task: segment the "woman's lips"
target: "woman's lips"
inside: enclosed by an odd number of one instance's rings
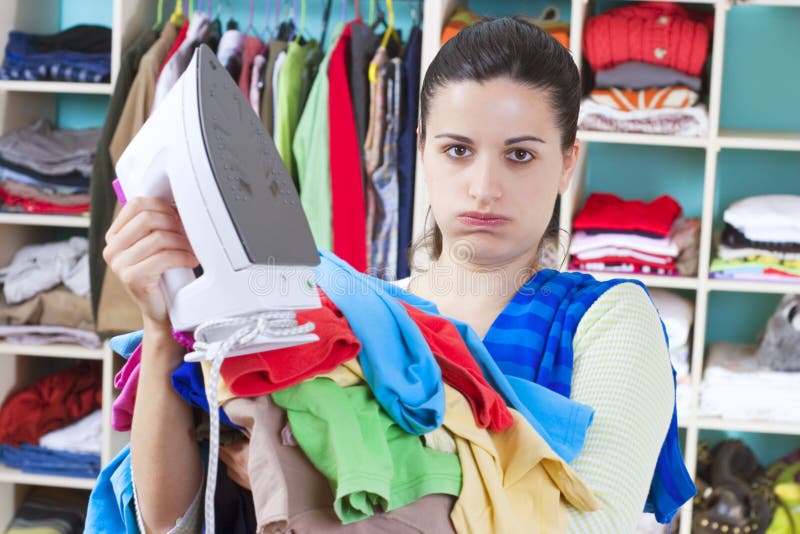
[[[493,214],[484,214],[476,212],[465,212],[458,215],[458,220],[466,225],[484,227],[496,227],[507,223],[511,220],[506,217]]]

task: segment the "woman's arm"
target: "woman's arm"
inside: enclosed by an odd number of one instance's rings
[[[641,516],[659,453],[670,423],[674,404],[674,387],[668,351],[658,314],[649,297],[641,287],[632,283],[622,283],[606,291],[587,311],[578,326],[574,341],[574,364],[571,398],[595,408],[594,420],[588,432],[584,449],[571,465],[603,504],[603,509],[597,512],[583,513],[568,507],[568,532],[573,533],[633,533]]]
[[[194,425],[191,407],[175,392],[169,376],[181,362],[184,349],[172,338],[171,331],[146,324],[142,344],[142,358],[137,393],[137,401],[131,428],[131,463],[135,485],[137,512],[147,532],[190,532],[184,528],[174,530],[176,523],[183,524],[186,519],[193,524],[198,513],[197,499],[203,476],[202,463],[194,433]]]
[[[198,264],[175,208],[162,199],[138,197],[133,199],[124,206],[107,231],[103,256],[109,267],[117,276],[142,313],[144,328],[141,363],[131,433],[131,451],[132,477],[135,483],[137,512],[146,532],[166,532],[189,510],[202,484],[202,465],[194,435],[191,409],[172,388],[170,375],[181,363],[183,350],[173,339],[167,308],[160,287],[160,278],[167,269],[177,267],[193,268]]]

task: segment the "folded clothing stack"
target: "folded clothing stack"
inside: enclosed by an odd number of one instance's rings
[[[800,412],[796,408],[800,404],[799,373],[776,371],[759,363],[755,355],[756,350],[754,346],[720,342],[711,345],[703,378],[700,388],[700,401],[699,412],[701,416],[741,420],[762,420],[789,423],[800,423]]]
[[[714,12],[695,12],[679,4],[664,2],[643,2],[638,4],[609,10],[587,21],[583,41],[584,53],[595,76],[595,87],[581,105],[579,128],[589,130],[691,136],[705,136],[708,129],[707,111],[700,102],[701,76],[708,52]]]
[[[101,397],[101,367],[99,362],[82,362],[72,367],[59,371],[38,380],[9,397],[0,408],[0,462],[25,472],[82,477],[96,477],[100,471]]]
[[[107,27],[92,25],[78,25],[55,34],[42,35],[16,31],[9,32],[4,61],[0,70],[0,79],[41,81],[46,80],[98,83],[110,81],[111,49],[111,30]]]
[[[569,22],[561,20],[559,10],[554,6],[548,6],[540,16],[536,17],[528,15],[518,15],[517,17],[533,25],[537,26],[546,32],[554,38],[566,48],[569,48],[569,40],[570,26]],[[440,44],[444,44],[456,35],[463,29],[476,23],[481,20],[481,16],[463,7],[457,7],[443,28],[440,41]]]
[[[98,348],[101,343],[95,331],[89,294],[88,240],[84,237],[76,236],[67,240],[22,246],[15,254],[10,264],[0,269],[0,282],[3,288],[0,298],[0,337],[10,342],[30,344],[63,343],[77,343],[90,348]]]
[[[605,271],[631,273],[671,275],[691,275],[696,273],[698,219],[681,219],[682,207],[671,197],[665,194],[649,202],[637,200],[626,200],[609,193],[592,193],[573,224],[575,230],[570,247],[571,260],[570,268],[591,271]]]
[[[731,204],[724,212],[723,219],[726,224],[723,231],[716,258],[711,262],[710,275],[716,278],[758,281],[768,280],[777,281],[800,282],[800,195],[765,195],[749,197]]]
[[[679,418],[688,415],[691,391],[690,360],[691,349],[689,337],[692,329],[694,317],[694,303],[676,293],[660,289],[649,289],[649,293],[660,315],[666,329],[669,346],[671,362],[676,372],[677,387],[676,392],[676,405]]]
[[[100,128],[73,130],[57,129],[47,119],[41,119],[30,126],[10,132],[0,138],[0,206],[0,210],[36,213],[83,214],[89,211],[89,185],[94,157],[100,134]]]
[[[10,534],[81,534],[84,530],[85,517],[88,501],[86,493],[78,490],[59,488],[33,487],[26,496],[5,533]]]

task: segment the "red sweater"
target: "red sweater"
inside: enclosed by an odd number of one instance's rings
[[[635,5],[612,9],[588,20],[585,27],[583,43],[584,53],[593,71],[605,70],[627,61],[639,61],[670,67],[693,76],[701,74],[707,56],[714,13],[694,12],[679,4],[655,2],[644,2]]]

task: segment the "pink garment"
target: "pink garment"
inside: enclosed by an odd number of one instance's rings
[[[141,342],[136,348],[124,365],[114,378],[114,386],[122,391],[112,405],[111,418],[111,425],[114,430],[119,431],[130,431],[136,398],[141,358],[142,348]]]
[[[250,80],[249,101],[255,112],[260,118],[261,98],[261,89],[259,86],[259,75],[266,62],[265,56],[258,54],[253,61],[253,66]]]

